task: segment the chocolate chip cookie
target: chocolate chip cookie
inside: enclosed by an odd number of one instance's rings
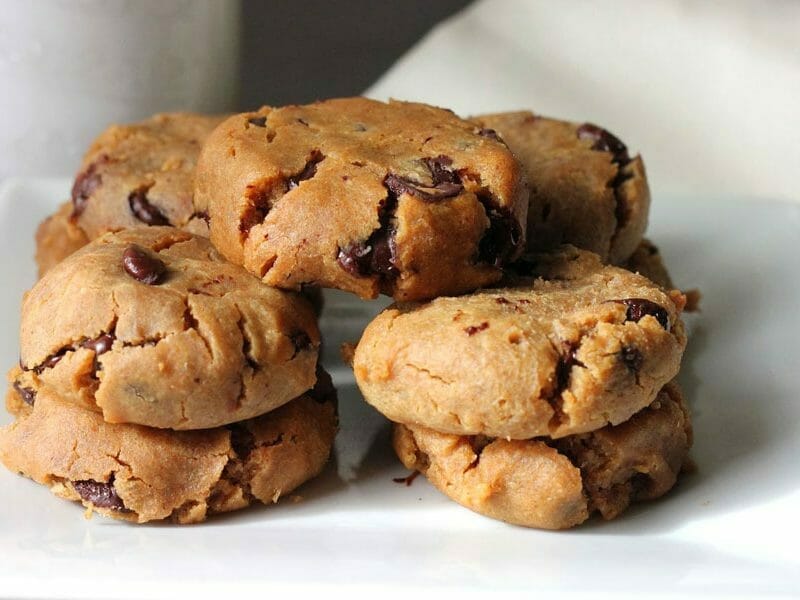
[[[91,240],[107,232],[145,226],[176,226],[200,235],[208,235],[206,215],[195,210],[192,197],[195,165],[203,142],[224,117],[185,113],[167,113],[156,115],[139,123],[111,126],[96,139],[85,155],[72,189],[72,220]]]
[[[209,213],[211,240],[227,258],[249,270],[270,285],[294,290],[311,283],[353,292],[364,298],[374,298],[381,292],[403,301],[466,292],[500,280],[502,267],[522,251],[528,197],[522,169],[504,143],[448,111],[421,104],[402,102],[384,103],[362,98],[348,98],[280,108],[265,107],[256,112],[232,116],[214,131],[203,148],[197,167],[195,197],[197,210]]]
[[[72,205],[68,201],[59,206],[57,211],[39,224],[35,236],[36,249],[35,258],[38,268],[39,277],[43,276],[48,270],[68,256],[89,242],[88,238],[82,229],[75,224],[71,218],[72,210]]]
[[[692,446],[692,430],[687,407],[676,384],[670,383],[662,389],[651,404],[621,424],[553,441],[549,439],[509,440],[483,436],[460,436],[441,433],[416,425],[395,425],[394,444],[397,455],[407,468],[420,471],[441,491],[457,502],[478,513],[515,524],[546,529],[563,529],[577,525],[596,512],[606,519],[614,519],[633,502],[657,498],[672,488]]]
[[[353,365],[356,381],[366,401],[394,422],[425,426],[445,433],[523,439],[544,435],[559,438],[622,422],[652,402],[658,391],[677,374],[686,339],[681,318],[684,298],[678,291],[668,292],[641,276],[617,267],[604,266],[597,255],[569,247],[535,256],[527,263],[529,280],[515,288],[487,289],[462,297],[442,297],[425,304],[397,304],[386,309],[368,325],[354,352]]]
[[[256,502],[273,503],[321,471],[329,456],[337,428],[335,393],[322,375],[323,385],[260,417],[223,427],[198,431],[173,431],[128,424],[111,424],[104,421],[101,415],[64,400],[47,387],[40,389],[33,407],[19,416],[15,422],[0,430],[0,460],[10,469],[49,487],[56,495],[83,503],[88,508],[111,517],[140,523],[153,520],[168,519],[180,523],[192,523],[205,520],[208,515],[241,509]]]
[[[605,260],[617,264],[623,264],[637,247],[647,226],[650,196],[643,162],[639,156],[631,157],[624,143],[605,129],[588,123],[572,123],[546,118],[525,111],[481,116],[472,119],[481,127],[497,133],[518,157],[527,174],[530,189],[527,231],[528,248],[535,251],[546,250],[565,243],[598,253]]]
[[[320,336],[312,307],[299,295],[264,286],[257,278],[224,260],[206,239],[172,227],[150,227],[123,231],[98,238],[50,270],[23,299],[20,366],[9,375],[22,400],[33,401],[41,388],[48,385],[67,400],[99,412],[110,423],[132,423],[172,429],[193,429],[214,427],[260,415],[293,399],[313,386]]]
[[[665,289],[673,289],[674,285],[658,248],[649,240],[643,239],[634,252],[623,266],[629,270],[641,274]]]

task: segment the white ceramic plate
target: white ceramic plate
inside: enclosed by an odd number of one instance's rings
[[[659,245],[678,285],[703,289],[702,315],[690,318],[692,334],[681,378],[694,410],[696,441],[693,455],[700,469],[662,500],[634,508],[618,520],[606,523],[596,520],[567,533],[526,530],[483,518],[449,501],[419,477],[409,488],[391,480],[406,474],[389,449],[388,428],[380,416],[364,404],[335,350],[341,341],[357,339],[361,326],[384,303],[363,303],[343,294],[330,294],[325,312],[326,356],[340,390],[342,427],[336,446],[336,460],[319,479],[298,490],[305,500],[252,509],[188,528],[168,525],[134,526],[98,517],[85,521],[82,507],[56,498],[39,485],[0,469],[0,595],[14,597],[250,597],[278,592],[325,591],[334,586],[351,596],[456,591],[467,596],[498,592],[574,596],[792,596],[800,593],[800,557],[796,521],[800,496],[800,206],[726,199],[722,201],[658,199],[649,235]],[[0,192],[1,273],[0,364],[10,367],[17,359],[18,308],[22,292],[34,282],[33,233],[36,224],[68,193],[68,181],[9,181]]]

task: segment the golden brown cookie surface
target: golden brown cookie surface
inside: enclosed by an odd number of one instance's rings
[[[21,323],[21,366],[9,375],[16,388],[35,394],[42,386],[50,386],[66,399],[93,410],[101,411],[107,421],[177,429],[211,428],[260,415],[296,397],[313,386],[320,335],[312,308],[298,295],[268,287],[242,269],[223,260],[207,239],[170,227],[148,227],[108,234],[84,247],[48,272],[24,298]]]
[[[541,438],[529,440],[508,440],[477,436],[459,436],[441,433],[419,426],[395,425],[394,446],[398,456],[407,468],[420,471],[442,492],[473,511],[514,524],[547,529],[565,529],[583,522],[596,510],[606,519],[616,518],[632,502],[656,498],[666,493],[674,485],[692,442],[692,433],[688,410],[677,385],[671,383],[664,387],[651,404],[620,425],[608,426],[594,432],[570,436],[554,441]]]
[[[505,145],[480,133],[476,126],[444,110],[420,104],[399,102],[383,103],[362,98],[346,98],[299,106],[269,108],[229,118],[209,137],[198,163],[195,197],[198,210],[209,212],[212,240],[222,253],[272,285],[292,289],[311,283],[350,291],[368,299],[382,292],[404,301],[464,292],[500,280],[500,267],[521,252],[528,194],[520,167]]]
[[[173,431],[128,424],[111,424],[104,422],[101,415],[63,400],[47,388],[41,388],[33,407],[19,414],[15,422],[0,430],[0,460],[10,469],[49,487],[56,495],[78,501],[104,515],[140,523],[153,520],[168,519],[181,523],[201,522],[209,515],[240,509],[258,501],[269,504],[319,473],[328,459],[337,428],[335,395],[308,393],[263,416],[224,427],[197,431]]]
[[[532,251],[548,250],[565,243],[598,253],[604,260],[617,264],[623,264],[637,247],[647,226],[650,198],[643,162],[639,156],[631,158],[624,143],[606,130],[588,123],[583,124],[554,120],[523,111],[479,116],[472,120],[481,126],[496,131],[518,157],[527,174],[530,190],[527,226],[527,246]]]
[[[185,113],[162,113],[138,123],[111,126],[96,139],[85,155],[72,189],[73,221],[92,240],[107,232],[146,226],[175,226],[200,235],[208,235],[206,216],[195,210],[192,197],[195,165],[203,142],[224,117]]]
[[[519,440],[542,435],[558,438],[622,422],[654,400],[657,391],[677,374],[686,341],[681,315],[683,297],[677,292],[668,292],[643,277],[617,267],[603,266],[596,255],[565,246],[561,251],[537,255],[528,264],[528,283],[512,288],[485,290],[461,297],[443,297],[424,304],[393,305],[369,323],[355,351],[353,365],[356,381],[366,400],[393,421],[460,435],[482,434]]]

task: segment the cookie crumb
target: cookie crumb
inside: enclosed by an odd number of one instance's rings
[[[352,367],[354,354],[356,348],[356,344],[350,342],[346,342],[341,344],[340,349],[340,354],[342,359],[347,365]]]

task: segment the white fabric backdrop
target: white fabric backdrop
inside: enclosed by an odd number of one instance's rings
[[[435,28],[366,92],[375,98],[415,99],[452,108],[461,115],[525,108],[550,116],[598,123],[620,136],[632,150],[642,152],[655,197],[680,195],[703,196],[743,196],[800,201],[800,1],[735,1],[708,3],[673,0],[603,2],[535,0],[483,0]]]

